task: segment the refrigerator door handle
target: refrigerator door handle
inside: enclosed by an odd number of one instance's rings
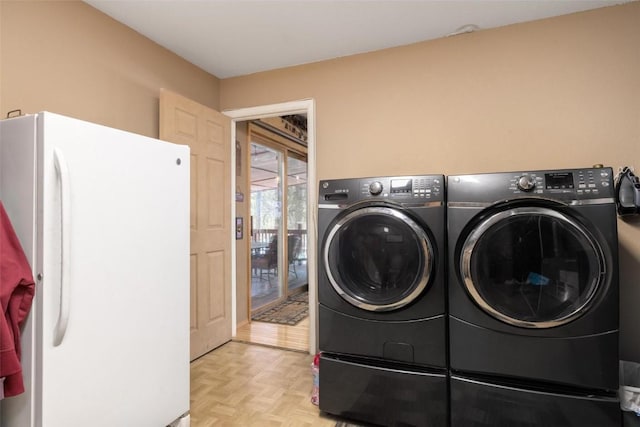
[[[59,315],[54,332],[54,340],[53,344],[55,348],[60,345],[66,333],[69,318],[70,308],[70,265],[69,261],[70,249],[70,208],[71,204],[70,195],[70,191],[69,172],[67,164],[62,154],[59,149],[55,148],[53,153],[55,169],[60,183],[60,207],[61,229],[60,255],[61,261],[60,302],[60,310]]]

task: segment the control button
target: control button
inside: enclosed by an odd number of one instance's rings
[[[588,184],[588,187],[591,188],[595,188],[596,186],[596,184],[593,184],[592,183]]]
[[[536,182],[535,184],[535,179],[531,177],[528,175],[523,175],[518,178],[517,185],[518,189],[522,191],[527,191],[525,192],[531,191],[535,188]]]
[[[603,181],[602,184],[603,187],[608,187],[610,185],[608,181]]]
[[[377,181],[373,182],[369,185],[369,190],[370,194],[374,195],[378,195],[382,192],[383,188],[383,186],[381,182]]]

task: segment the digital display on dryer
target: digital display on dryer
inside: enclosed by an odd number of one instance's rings
[[[393,193],[411,193],[412,189],[412,179],[391,179],[390,192]]]
[[[569,172],[565,172],[561,173],[545,173],[545,185],[546,189],[573,189],[574,187],[573,174]]]

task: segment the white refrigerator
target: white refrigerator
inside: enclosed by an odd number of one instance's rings
[[[0,197],[31,265],[36,285],[35,298],[22,335],[22,364],[26,393],[0,401],[0,426],[5,427],[138,427],[189,426],[189,266],[190,152],[186,147],[50,113],[45,112],[0,121]]]

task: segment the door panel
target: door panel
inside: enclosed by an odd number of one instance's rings
[[[225,181],[225,162],[212,158],[207,158],[207,189],[206,194],[208,205],[206,211],[208,215],[208,225],[209,229],[224,228],[224,224],[225,212],[219,208],[224,202],[225,189],[219,185]]]
[[[251,153],[250,164],[251,200],[251,210],[253,229],[251,265],[252,274],[251,307],[253,311],[277,302],[285,296],[285,290],[283,289],[284,269],[282,268],[284,248],[283,233],[284,221],[282,209],[284,205],[283,185],[284,153],[278,149],[251,141],[250,148]]]
[[[160,137],[168,141],[189,145],[191,149],[191,276],[191,358],[194,359],[223,344],[231,339],[231,298],[230,213],[231,209],[230,182],[230,150],[228,142],[230,131],[230,120],[220,113],[169,91],[162,90],[160,97]]]
[[[208,280],[207,282],[208,298],[206,307],[208,315],[208,322],[215,322],[223,318],[227,311],[224,303],[225,299],[224,276],[225,266],[224,251],[216,251],[207,253],[207,274]]]
[[[288,151],[286,167],[287,191],[287,242],[287,255],[286,260],[288,267],[287,289],[289,293],[308,284],[307,253],[307,166],[306,157]]]
[[[198,185],[190,185],[190,227],[191,231],[195,231],[197,228],[197,211],[198,189]],[[190,171],[190,183],[196,183],[198,175],[198,167],[197,156],[191,153],[190,158],[190,162],[191,166]]]

